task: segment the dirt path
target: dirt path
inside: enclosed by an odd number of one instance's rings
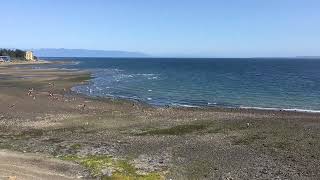
[[[0,152],[0,180],[15,179],[31,180],[40,179],[57,179],[61,180],[74,179],[78,179],[82,177],[78,175],[82,172],[82,168],[75,164],[58,160],[53,159],[43,156],[35,154],[23,153],[19,153],[2,150]]]

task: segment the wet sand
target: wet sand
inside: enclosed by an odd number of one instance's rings
[[[52,63],[52,62],[44,60],[38,60],[36,61],[18,61],[4,62],[0,62],[0,66],[5,66],[20,65],[30,65],[34,64],[32,65],[37,64],[48,64]]]
[[[134,178],[171,179],[304,179],[320,179],[320,113],[287,112],[241,109],[207,108],[168,108],[152,107],[145,104],[123,100],[103,98],[92,98],[76,94],[70,91],[71,87],[83,83],[90,79],[90,73],[83,71],[72,71],[52,69],[32,69],[28,67],[23,68],[14,66],[0,66],[0,148],[8,151],[27,152],[26,156],[31,156],[35,153],[41,154],[51,158],[62,159],[86,169],[81,175],[85,178],[130,177]],[[5,167],[0,167],[0,172],[5,170]],[[60,167],[52,165],[52,169]],[[69,176],[76,172],[68,172]],[[75,178],[80,174],[73,174]]]

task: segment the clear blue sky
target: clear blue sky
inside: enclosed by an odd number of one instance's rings
[[[77,48],[107,50],[117,50],[138,51],[160,56],[227,56],[231,57],[258,56],[277,56],[320,55],[320,0],[314,0],[174,0],[1,0],[1,10],[0,47],[25,48]]]

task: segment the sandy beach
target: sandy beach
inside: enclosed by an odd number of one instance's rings
[[[192,108],[154,107],[141,103],[131,101],[115,99],[86,97],[75,93],[69,89],[73,86],[88,82],[91,73],[84,71],[78,71],[51,69],[32,69],[28,67],[1,65],[0,70],[0,178],[30,179],[35,178],[42,179],[63,177],[67,179],[81,178],[88,179],[92,178],[145,179],[320,179],[320,113],[291,112],[264,110],[214,108]],[[11,168],[15,165],[21,161],[21,168]],[[2,165],[4,161],[13,163]],[[47,166],[39,166],[42,162]],[[41,155],[41,160],[36,158]],[[45,173],[35,173],[41,171]]]
[[[28,65],[43,64],[48,64],[53,63],[45,60],[38,60],[36,61],[18,61],[4,62],[0,62],[0,66],[4,66],[17,65]]]

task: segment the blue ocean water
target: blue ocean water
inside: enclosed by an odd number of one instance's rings
[[[280,58],[265,59],[261,58],[245,58],[241,59],[223,58],[203,59],[205,58],[69,58],[64,60],[76,62],[68,65],[64,65],[64,68],[86,69],[92,72],[94,77],[88,85],[74,87],[72,90],[92,96],[118,97],[139,100],[154,105],[189,106],[216,106],[229,107],[285,109],[308,110],[320,110],[320,59],[305,59],[294,58],[290,59]]]

